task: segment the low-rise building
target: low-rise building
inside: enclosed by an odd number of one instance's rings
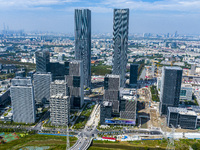
[[[167,120],[167,124],[170,128],[172,125],[176,128],[179,127],[186,129],[196,129],[197,127],[197,119],[199,115],[199,114],[196,113],[195,110],[192,109],[192,107],[188,108],[169,107],[168,106]],[[200,107],[199,108],[200,110]]]
[[[180,100],[192,100],[192,91],[193,89],[191,84],[183,84],[181,87],[180,96]]]

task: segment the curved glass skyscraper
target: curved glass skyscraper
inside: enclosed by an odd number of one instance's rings
[[[114,9],[113,28],[113,47],[114,51],[113,60],[113,74],[120,75],[120,87],[124,87],[126,79],[125,78],[126,73],[127,57],[128,41],[128,37],[129,19],[129,9]]]
[[[88,9],[75,9],[75,59],[80,60],[82,60],[83,64],[84,83],[85,86],[90,87],[91,81],[91,11]]]

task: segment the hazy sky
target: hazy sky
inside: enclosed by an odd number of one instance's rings
[[[67,33],[74,33],[74,8],[87,8],[91,9],[92,13],[92,32],[94,33],[101,32],[105,33],[106,32],[112,33],[113,17],[113,8],[130,8],[130,20],[129,29],[130,33],[142,33],[146,32],[157,33],[173,33],[177,30],[180,34],[200,34],[200,0],[0,0],[0,30],[4,29],[3,28],[3,23],[9,26],[10,29],[13,30],[23,29],[27,31],[39,30],[40,31],[49,31]]]

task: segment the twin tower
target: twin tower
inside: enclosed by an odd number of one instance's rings
[[[129,9],[114,9],[113,24],[113,47],[114,51],[113,56],[113,70],[112,74],[119,75],[120,75],[120,86],[124,88],[126,79],[125,79],[127,60],[128,39],[129,17]],[[88,9],[75,9],[75,59],[84,61],[83,62],[84,84],[85,86],[90,87],[91,81],[91,11]]]

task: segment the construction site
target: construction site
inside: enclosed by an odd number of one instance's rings
[[[166,116],[160,116],[159,111],[159,102],[156,102],[152,101],[150,89],[150,87],[145,87],[137,90],[139,95],[137,108],[138,122],[138,127],[142,128],[155,129],[160,129],[164,132],[171,132],[172,128],[168,127],[167,125],[167,121]],[[198,129],[193,130],[189,129],[183,129],[179,127],[174,130],[177,132],[187,132],[194,133],[198,131]]]

